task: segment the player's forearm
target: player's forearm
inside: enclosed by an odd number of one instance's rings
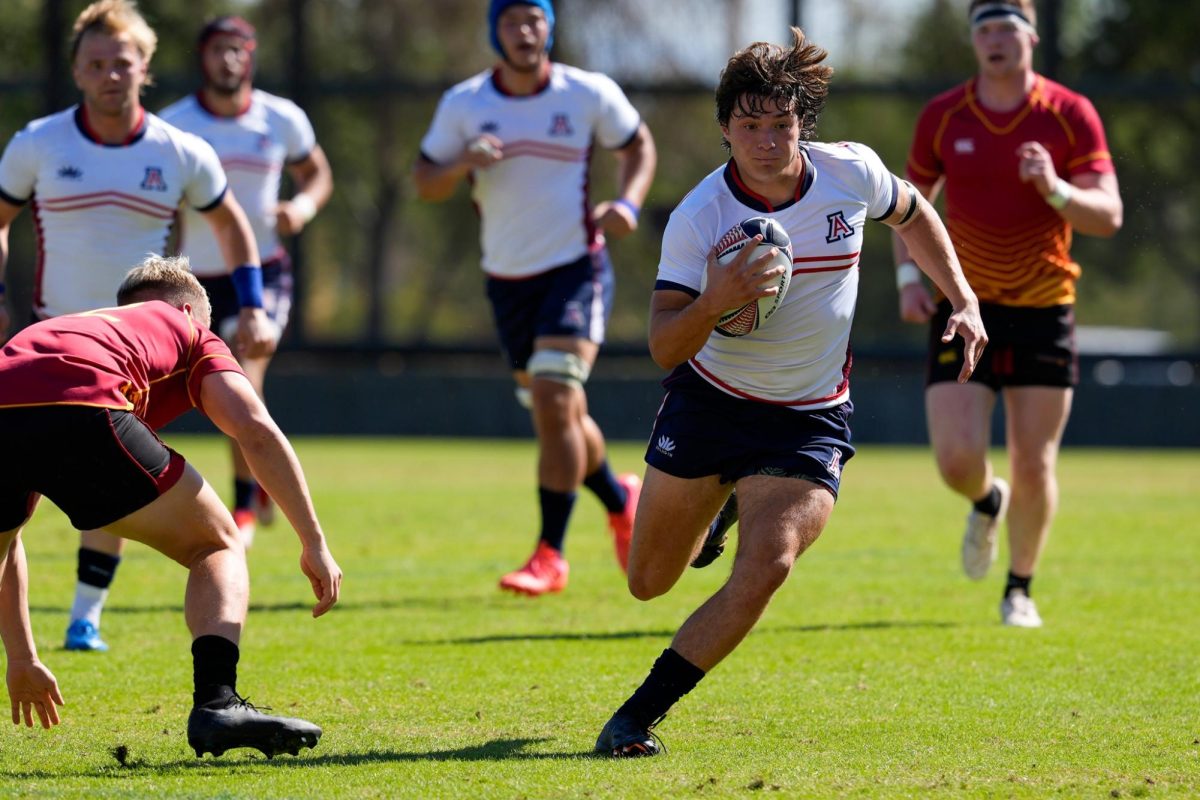
[[[921,211],[910,225],[894,231],[905,251],[942,292],[957,311],[969,304],[977,304],[976,296],[968,284],[960,266],[947,231],[935,212],[923,199]]]
[[[229,192],[226,198],[215,208],[206,215],[219,245],[227,269],[232,272],[240,266],[260,264],[257,242],[249,222],[243,210]]]
[[[667,370],[672,369],[696,355],[704,346],[719,321],[724,310],[720,308],[712,308],[702,295],[682,307],[652,308],[649,337],[649,347],[652,358],[657,365]]]
[[[286,516],[305,548],[322,546],[325,541],[299,460],[290,444],[272,421],[262,420],[238,434],[237,442],[257,480]]]
[[[28,579],[25,553],[21,539],[16,537],[9,548],[0,580],[0,638],[3,642],[7,658],[10,662],[36,660],[37,656],[28,609],[27,592]]]
[[[322,149],[318,145],[303,164],[307,167],[298,173],[293,173],[293,181],[296,187],[296,195],[303,194],[310,198],[316,210],[323,208],[332,195],[334,185],[331,167]]]
[[[414,166],[412,174],[419,199],[429,202],[441,202],[451,197],[459,185],[467,176],[471,170],[471,165],[465,161],[459,160],[445,164],[437,164],[421,158]]]
[[[1116,234],[1123,224],[1123,204],[1118,194],[1101,187],[1087,188],[1072,187],[1069,199],[1066,206],[1058,212],[1079,234],[1108,238]]]

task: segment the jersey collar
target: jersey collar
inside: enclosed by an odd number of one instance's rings
[[[195,94],[195,98],[198,105],[204,112],[213,117],[220,119],[233,119],[241,116],[248,112],[251,107],[253,100],[253,93],[248,93],[245,103],[232,115],[226,115],[221,113],[209,105],[205,100],[203,90],[197,90]]]
[[[500,71],[499,67],[494,67],[490,77],[491,83],[495,91],[502,96],[515,99],[521,99],[535,97],[543,93],[550,85],[553,69],[553,64],[547,60],[544,72],[536,88],[532,94],[526,95],[517,95],[508,90],[503,84],[500,75]]]
[[[81,102],[76,108],[74,115],[74,120],[78,130],[87,139],[100,146],[116,148],[130,146],[141,140],[145,134],[147,127],[144,108],[139,106],[137,120],[133,129],[121,143],[105,143],[89,124],[86,108]]]
[[[743,204],[758,211],[775,212],[789,207],[801,200],[811,187],[815,179],[815,169],[805,147],[800,147],[800,156],[805,170],[798,181],[792,199],[780,205],[772,205],[766,198],[750,189],[742,180],[735,161],[730,158],[724,171],[724,178],[727,186],[736,199]]]

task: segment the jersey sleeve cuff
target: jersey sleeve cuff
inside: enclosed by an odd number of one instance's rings
[[[201,207],[197,207],[197,211],[201,213],[209,212],[216,208],[222,201],[228,190],[228,185],[226,185],[216,197],[213,201],[206,205]]]
[[[629,136],[619,144],[611,149],[616,150],[622,150],[631,144],[637,136],[640,130],[642,123],[640,116],[638,120]]]
[[[671,291],[680,291],[694,298],[699,296],[700,292],[690,287],[670,281],[664,280],[656,280],[654,287],[654,291],[666,290]]]
[[[7,192],[0,186],[0,199],[9,204],[15,206],[23,206],[28,202],[28,198],[22,199],[17,198]]]

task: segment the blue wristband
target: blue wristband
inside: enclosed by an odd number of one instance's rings
[[[639,217],[640,208],[631,201],[624,198],[619,198],[611,202],[616,205],[621,205],[631,212],[636,223]]]
[[[263,308],[263,290],[262,269],[256,265],[241,265],[234,270],[231,277],[240,307],[245,308]]]

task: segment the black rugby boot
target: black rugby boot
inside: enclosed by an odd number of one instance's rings
[[[662,721],[663,717],[648,725],[644,726],[637,722],[632,716],[618,712],[612,716],[602,729],[593,752],[616,758],[643,757],[653,756],[667,750],[657,735],[652,732],[654,727]]]
[[[264,714],[246,700],[235,693],[222,706],[195,706],[189,715],[187,731],[188,742],[200,759],[207,751],[217,757],[234,748],[256,748],[269,759],[280,752],[298,756],[301,747],[315,748],[322,734],[320,727],[301,719]]]

